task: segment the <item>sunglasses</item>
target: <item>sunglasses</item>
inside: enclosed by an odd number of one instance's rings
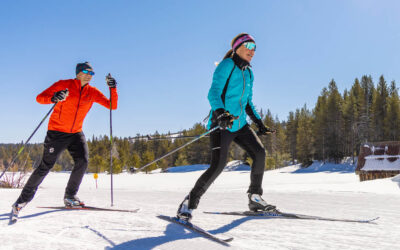
[[[96,72],[85,70],[80,71],[84,73],[84,74],[88,74],[92,76],[96,74],[94,73]]]
[[[256,44],[253,42],[246,42],[242,44],[246,47],[244,48],[246,48],[250,50],[254,50],[255,52],[256,48]]]

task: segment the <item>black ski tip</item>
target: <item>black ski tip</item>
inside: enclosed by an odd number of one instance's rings
[[[9,225],[14,225],[18,220],[13,219],[15,220],[10,220],[8,224]]]
[[[10,217],[8,225],[12,225],[16,223],[18,220],[19,219],[13,216],[11,214]]]
[[[222,240],[225,242],[230,242],[234,239],[232,236],[231,238],[225,239]]]
[[[203,213],[210,214],[222,214],[219,212],[213,212],[207,211],[203,211]]]
[[[9,216],[9,221],[8,225],[11,225],[15,224],[18,220],[18,215],[14,215],[12,211]]]
[[[375,220],[376,222],[380,217],[379,216],[368,220],[363,221],[366,223],[370,223],[375,224]]]

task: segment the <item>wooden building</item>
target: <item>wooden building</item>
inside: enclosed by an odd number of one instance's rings
[[[397,142],[384,142],[366,143],[361,146],[357,164],[356,173],[359,175],[360,181],[371,180],[375,179],[392,177],[400,174],[400,142],[396,141]]]

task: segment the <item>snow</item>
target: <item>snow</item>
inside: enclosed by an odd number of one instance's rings
[[[172,167],[167,169],[166,172],[171,173],[181,173],[197,171],[202,170],[206,170],[209,166],[210,165],[202,164],[195,164],[197,165],[182,166]]]
[[[367,155],[369,156],[365,156],[364,159],[380,159],[395,158],[400,158],[400,155]]]
[[[397,183],[400,188],[400,174],[392,178],[392,181]]]
[[[194,171],[205,170],[210,166],[207,164],[195,164],[197,165],[179,166],[173,167],[166,169],[166,171],[164,172],[173,173],[191,172]],[[235,161],[228,162],[225,168],[224,167],[224,171],[249,171],[251,166],[244,164],[244,162],[240,160],[233,160]]]
[[[224,171],[203,197],[198,208],[194,213],[193,223],[208,230],[220,237],[235,237],[231,244],[231,249],[398,249],[398,242],[400,235],[400,175],[393,178],[360,182],[348,164],[339,165],[315,163],[308,169],[301,169],[298,165],[265,172],[263,186],[265,199],[283,211],[337,218],[364,219],[380,216],[376,224],[367,224],[321,221],[312,221],[270,218],[253,218],[204,214],[203,211],[239,211],[247,209],[247,197],[246,192],[249,182],[249,171]],[[160,172],[132,174],[126,173],[114,175],[114,208],[125,209],[141,208],[139,212],[134,214],[129,213],[82,211],[62,211],[36,208],[39,206],[58,206],[62,204],[62,200],[69,173],[50,173],[40,187],[33,201],[21,211],[20,220],[15,225],[8,225],[8,217],[12,204],[20,193],[21,189],[0,189],[1,198],[0,203],[0,249],[194,249],[225,249],[227,248],[188,231],[183,228],[157,218],[157,214],[175,215],[178,206],[198,178],[204,171],[204,167],[187,166],[181,168],[176,172]],[[99,188],[95,189],[95,181],[92,174],[87,174],[82,183],[79,195],[88,205],[110,207],[110,176],[99,173],[98,184]]]
[[[381,156],[373,156],[376,157],[384,158],[380,160],[379,159],[366,157],[366,161],[363,168],[360,170],[367,171],[385,170],[388,171],[399,171],[400,169],[400,160],[398,160],[391,162],[387,159],[394,156],[383,155]]]
[[[350,163],[351,162],[346,162],[342,164],[326,163],[316,161],[308,167],[306,168],[301,168],[295,171],[297,173],[305,173],[326,172],[335,172],[350,173],[354,173],[355,171],[356,166]]]

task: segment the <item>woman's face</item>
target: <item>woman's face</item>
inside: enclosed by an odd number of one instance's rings
[[[255,53],[255,49],[250,50],[246,48],[244,44],[242,44],[236,51],[236,52],[241,59],[245,60],[250,63]]]

